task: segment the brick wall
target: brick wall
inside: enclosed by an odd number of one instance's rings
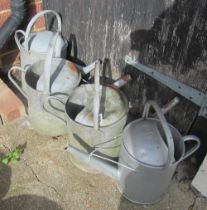
[[[17,48],[14,40],[13,35],[11,37],[0,51],[0,75],[5,74],[6,74],[9,68],[14,64],[16,64],[20,62],[19,57],[19,52]],[[26,7],[26,14],[24,22],[23,22],[19,28],[24,29],[25,29],[30,19],[37,13],[42,10],[42,0],[27,0]],[[0,28],[6,20],[10,15],[11,14],[10,7],[10,0],[0,0]],[[40,18],[36,23],[33,28],[34,31],[39,31],[44,30],[45,26],[44,18]]]

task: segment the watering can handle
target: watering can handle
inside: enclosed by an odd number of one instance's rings
[[[170,165],[173,162],[174,158],[174,143],[172,135],[170,129],[166,120],[161,110],[156,102],[149,100],[145,105],[144,110],[142,116],[143,118],[147,118],[148,117],[150,108],[153,107],[157,115],[160,120],[163,130],[165,134],[168,148],[168,160],[166,164],[166,165]]]
[[[190,149],[191,150],[186,151],[182,159],[181,160],[181,161],[185,159],[195,152],[200,146],[200,140],[197,136],[191,135],[186,135],[188,136],[184,136],[183,139],[184,143],[188,141],[193,141],[197,143]]]
[[[21,43],[19,37],[18,39],[18,34],[21,34],[24,38],[25,40],[25,32],[22,30],[17,30],[16,32],[15,30],[15,35],[14,36],[16,43],[20,51],[24,50],[23,49],[23,47]]]
[[[44,64],[44,70],[43,75],[44,73],[44,80],[45,84],[44,89],[44,93],[49,94],[50,92],[50,78],[51,74],[50,76],[51,71],[50,73],[52,66],[52,62],[54,50],[54,47],[52,46],[56,46],[58,36],[58,32],[56,33],[52,36],[52,39],[51,39],[49,44],[48,51]]]
[[[26,72],[26,70],[18,66],[13,66],[8,72],[8,77],[9,79],[13,84],[22,94],[26,99],[27,97],[26,93],[22,90],[22,89],[13,78],[12,76],[12,72],[16,70],[23,72]]]
[[[52,101],[50,100],[55,100],[61,103],[61,104],[65,105],[65,104],[60,98],[53,96],[48,96],[47,98],[47,102]],[[43,104],[43,109],[49,113],[50,114],[60,119],[61,120],[66,124],[66,123],[65,119],[64,119],[57,115],[46,109],[45,104]],[[60,112],[64,112],[65,111],[58,108],[60,111]]]
[[[42,11],[35,15],[30,21],[26,29],[25,36],[25,48],[28,52],[29,50],[29,35],[34,24],[37,20],[40,17],[44,15],[49,13],[53,13],[56,17],[57,18],[58,26],[57,32],[60,33],[61,33],[62,24],[60,16],[56,11],[52,10],[46,10]]]
[[[98,130],[99,126],[99,120],[100,104],[100,90],[99,92],[100,88],[100,62],[98,59],[95,63],[95,91],[94,99],[93,112],[94,129],[97,130]]]

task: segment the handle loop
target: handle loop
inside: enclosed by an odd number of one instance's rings
[[[15,36],[14,34],[15,41],[20,51],[23,51],[24,47],[22,46],[21,39],[24,39],[25,41],[25,32],[22,30],[19,30],[15,31]],[[23,35],[19,38],[18,39],[18,34],[19,34]]]
[[[28,98],[28,97],[24,91],[22,89],[13,78],[12,75],[13,71],[17,70],[22,72],[26,72],[26,70],[18,66],[13,66],[8,72],[8,77],[9,79],[13,84],[22,94],[27,100]]]
[[[97,130],[99,129],[99,120],[100,104],[100,62],[99,60],[95,62],[95,84],[94,82],[95,90],[94,99],[93,104],[94,102],[93,107],[93,115],[94,129]]]
[[[52,107],[49,102],[52,100],[55,100],[59,102],[64,105],[66,104],[59,98],[54,96],[48,96],[47,99],[48,104]],[[45,111],[46,111],[50,114],[56,117],[61,120],[66,124],[66,120],[55,114],[50,111],[46,108],[46,107],[44,102],[42,106]],[[59,109],[61,108],[58,108],[60,112],[64,112],[63,113],[66,111]]]
[[[29,35],[34,24],[37,20],[40,17],[46,14],[51,13],[55,15],[58,23],[58,27],[57,32],[60,33],[61,33],[62,24],[60,16],[56,11],[50,10],[45,10],[43,11],[42,11],[35,15],[30,21],[26,29],[25,36],[25,47],[26,51],[29,51]]]
[[[51,74],[52,62],[54,50],[54,46],[56,46],[57,41],[59,33],[58,32],[53,35],[48,47],[48,53],[45,60],[44,66],[44,70],[43,74],[44,78],[44,93],[49,94],[50,92],[50,78]]]
[[[184,136],[183,139],[184,143],[188,141],[193,141],[197,143],[192,147],[192,148],[187,151],[185,151],[185,153],[181,160],[181,161],[185,159],[195,152],[200,146],[200,140],[197,136],[191,135],[186,135],[188,136]]]
[[[157,103],[151,100],[149,100],[145,105],[144,110],[142,116],[143,118],[147,118],[149,115],[149,111],[152,106],[153,108],[157,114],[158,117],[161,123],[161,125],[165,134],[166,139],[168,148],[168,159],[166,165],[170,165],[173,162],[174,158],[174,143],[170,128],[169,127],[167,122],[162,112]]]

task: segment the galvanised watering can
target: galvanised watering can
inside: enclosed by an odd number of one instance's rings
[[[127,119],[128,107],[128,102],[127,98],[124,94],[119,88],[132,79],[129,75],[126,75],[120,79],[116,81],[111,85],[101,85],[97,88],[100,88],[100,101],[99,120],[97,128],[96,125],[96,118],[95,111],[94,107],[98,107],[97,103],[95,103],[96,88],[94,84],[88,84],[82,85],[76,88],[68,99],[66,103],[62,102],[65,106],[65,108],[61,113],[65,112],[65,117],[70,144],[84,151],[88,151],[94,147],[99,148],[99,150],[102,154],[111,158],[117,159],[119,155],[120,147],[122,140],[119,135],[122,131]],[[71,154],[70,158],[74,165],[75,165],[81,169],[90,173],[97,173],[98,171],[91,167],[83,161]],[[57,98],[52,96],[48,98],[52,103],[51,99],[58,100]],[[113,139],[113,141],[104,142],[108,139]],[[86,114],[85,117],[88,118],[84,120],[84,113]]]
[[[48,53],[48,49],[52,39],[55,35],[57,36],[57,40],[54,45],[53,48],[54,48],[53,53],[53,57],[64,58],[66,57],[68,42],[67,44],[67,40],[64,39],[61,34],[61,28],[62,26],[61,19],[58,13],[52,10],[44,10],[35,15],[31,20],[28,25],[25,32],[21,30],[17,30],[15,33],[15,40],[18,47],[20,51],[21,65],[21,67],[25,69],[29,66],[41,60],[45,60]],[[58,28],[56,32],[49,31],[47,30],[39,32],[31,32],[34,23],[42,16],[46,14],[54,14],[57,20],[57,24]],[[22,88],[25,90],[24,72],[22,75]]]
[[[166,191],[172,177],[178,164],[197,150],[200,145],[200,140],[194,135],[182,136],[176,128],[169,124],[167,122],[158,105],[153,101],[148,101],[145,106],[142,118],[129,123],[124,129],[123,134],[123,141],[121,148],[118,162],[99,155],[94,151],[89,154],[71,145],[67,149],[67,151],[81,160],[93,167],[118,181],[118,190],[129,200],[136,203],[149,204],[157,202],[160,200]],[[188,141],[194,141],[195,145],[190,150],[186,151],[184,143]],[[156,112],[158,119],[148,117],[150,107],[153,107]]]

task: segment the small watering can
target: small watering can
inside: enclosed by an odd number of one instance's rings
[[[45,60],[48,52],[49,45],[53,36],[57,33],[57,40],[54,46],[54,51],[53,56],[56,57],[60,57],[64,58],[66,57],[68,42],[67,44],[67,40],[64,39],[61,34],[61,19],[58,13],[52,10],[44,10],[35,15],[31,20],[28,25],[25,32],[21,30],[17,30],[15,33],[15,40],[18,47],[20,51],[21,65],[21,67],[25,69],[26,67],[31,65],[41,60]],[[57,19],[58,27],[57,32],[54,32],[46,30],[41,32],[31,32],[31,30],[34,24],[38,19],[40,17],[44,15],[49,13],[54,14]],[[24,90],[25,90],[24,72],[22,75],[22,86]]]
[[[30,21],[27,27],[25,32],[21,30],[17,30],[15,33],[15,40],[20,51],[21,61],[21,67],[25,68],[24,67],[29,64],[30,65],[40,60],[44,60],[46,56],[50,41],[55,33],[59,34],[58,35],[57,44],[53,47],[55,47],[54,52],[54,57],[66,57],[67,47],[67,41],[62,37],[61,32],[62,28],[61,19],[58,13],[52,10],[43,10],[34,16]],[[42,16],[49,13],[54,14],[57,19],[58,27],[57,32],[48,31],[48,30],[40,32],[31,32],[31,30],[35,22]],[[18,34],[22,35],[19,39]]]
[[[166,191],[171,179],[178,164],[197,150],[200,145],[200,141],[196,136],[190,135],[182,137],[178,130],[168,123],[167,122],[158,105],[152,101],[148,101],[145,106],[143,114],[143,118],[133,121],[126,126],[123,132],[123,142],[121,146],[120,154],[118,162],[112,160],[94,153],[88,154],[71,145],[66,149],[70,153],[86,163],[118,181],[118,189],[127,199],[135,203],[150,204],[157,202],[160,200]],[[185,152],[185,142],[193,140],[196,144],[189,150]],[[151,118],[148,117],[150,107],[153,107],[159,119]]]

